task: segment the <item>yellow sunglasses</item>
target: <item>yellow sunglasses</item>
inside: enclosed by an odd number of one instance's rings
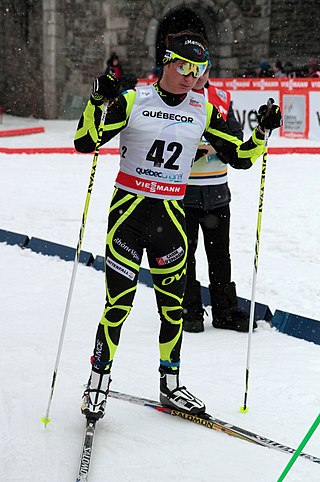
[[[201,77],[205,72],[208,65],[208,61],[202,62],[191,62],[190,60],[183,57],[167,49],[164,58],[164,63],[172,61],[179,62],[177,66],[176,71],[180,74],[186,76],[191,73],[196,78]]]

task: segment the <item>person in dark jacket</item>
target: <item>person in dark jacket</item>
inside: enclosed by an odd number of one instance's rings
[[[114,51],[107,62],[107,70],[106,68],[107,73],[111,73],[114,77],[120,80],[122,80],[123,74],[122,68],[118,56]]]
[[[315,59],[310,59],[307,65],[307,67],[308,75],[306,76],[313,78],[320,78],[320,63],[319,61]]]
[[[246,312],[238,307],[235,283],[231,279],[231,264],[229,244],[230,220],[230,205],[231,198],[227,175],[227,164],[220,161],[211,145],[204,143],[198,147],[197,160],[192,167],[184,200],[186,219],[186,226],[188,241],[187,278],[186,290],[183,303],[183,330],[189,332],[204,332],[204,311],[201,299],[201,284],[196,278],[196,263],[195,254],[198,243],[199,228],[201,227],[208,264],[212,310],[212,323],[214,327],[246,332],[249,328],[249,318]],[[232,132],[239,139],[243,140],[243,133],[241,127],[234,114],[230,93],[209,85],[209,79],[210,63],[203,77],[199,78],[193,90],[204,95],[206,99],[216,107]]]

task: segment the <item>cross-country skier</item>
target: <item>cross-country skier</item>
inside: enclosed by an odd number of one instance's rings
[[[104,414],[110,380],[110,372],[120,336],[121,328],[131,309],[137,286],[138,274],[144,248],[147,253],[161,322],[159,339],[160,361],[160,403],[195,414],[205,412],[205,404],[189,392],[179,381],[180,355],[182,336],[182,303],[186,281],[187,242],[183,200],[190,171],[202,134],[212,144],[221,160],[244,169],[249,168],[263,152],[263,129],[280,126],[281,116],[279,107],[274,106],[267,117],[261,116],[260,127],[254,131],[251,138],[244,143],[234,136],[215,107],[204,99],[203,95],[191,92],[198,78],[205,72],[208,63],[205,53],[208,45],[202,35],[186,31],[167,36],[163,75],[155,84],[126,91],[118,96],[117,81],[109,75],[100,76],[94,83],[92,94],[79,123],[75,138],[75,148],[81,152],[93,152],[98,136],[98,128],[104,102],[117,97],[109,106],[102,137],[102,145],[120,132],[120,169],[115,182],[115,188],[109,212],[105,258],[106,280],[106,304],[97,332],[93,356],[91,360],[92,368],[91,375],[83,397],[82,411],[88,417],[101,418]]]

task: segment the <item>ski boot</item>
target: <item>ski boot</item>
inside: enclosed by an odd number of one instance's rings
[[[111,381],[110,374],[100,374],[96,372],[92,371],[88,383],[87,387],[84,392],[83,396],[83,400],[81,410],[84,415],[89,419],[93,419],[98,420],[104,416],[107,401],[107,397],[109,390],[109,386]]]
[[[206,409],[204,403],[193,395],[187,390],[185,386],[179,386],[179,374],[173,374],[167,373],[160,369],[160,401],[162,405],[195,415],[204,413]]]

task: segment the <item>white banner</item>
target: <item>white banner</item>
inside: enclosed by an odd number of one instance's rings
[[[320,143],[320,91],[313,91],[309,93],[309,138],[316,140]]]
[[[219,78],[215,79],[209,79],[210,84],[218,88],[230,91],[235,115],[244,131],[245,138],[249,137],[252,131],[257,124],[256,117],[254,111],[259,109],[261,105],[266,104],[269,98],[273,98],[276,104],[280,105],[283,114],[284,124],[282,128],[275,131],[272,136],[282,136],[296,138],[308,138],[320,142],[320,79],[306,78],[286,78],[282,79],[266,78],[238,78],[232,79]],[[147,85],[155,80],[145,79],[138,79],[138,85]]]
[[[252,131],[257,125],[256,116],[254,112],[258,110],[261,105],[266,104],[269,98],[273,98],[276,104],[279,104],[279,91],[252,91],[236,90],[231,92],[231,97],[233,104],[234,113],[244,132],[244,137],[245,139],[250,136]],[[274,136],[279,136],[279,129],[272,134]]]

